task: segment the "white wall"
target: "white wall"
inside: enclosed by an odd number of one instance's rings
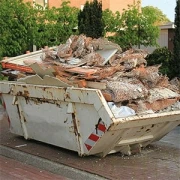
[[[161,29],[159,37],[157,41],[157,43],[158,43],[160,47],[164,47],[164,46],[168,48],[168,29]],[[149,53],[152,53],[157,47],[150,46],[146,47],[142,45],[141,44],[140,48],[143,49],[147,50]],[[135,48],[137,48],[136,46]]]

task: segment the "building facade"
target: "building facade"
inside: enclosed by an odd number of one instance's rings
[[[174,46],[173,42],[175,34],[175,27],[173,22],[168,23],[163,25],[160,25],[159,28],[160,32],[159,37],[157,40],[157,44],[158,44],[160,48],[166,47],[172,52],[173,52]],[[151,53],[158,47],[154,46],[150,46],[146,47],[142,46],[139,48],[147,50],[150,54]]]
[[[128,5],[132,5],[136,3],[137,2],[139,1],[137,0],[102,0],[102,6],[103,10],[108,9],[109,9],[114,12],[118,11],[121,12],[124,10],[122,9],[127,9]],[[29,2],[34,3],[32,2],[39,4],[43,6],[56,7],[60,7],[62,3],[62,0],[24,0],[25,2]],[[82,8],[84,5],[86,1],[87,0],[70,0],[70,5],[73,7]],[[91,1],[93,0],[88,0]]]

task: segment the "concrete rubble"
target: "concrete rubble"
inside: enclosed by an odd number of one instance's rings
[[[147,66],[147,62],[145,58],[148,53],[145,51],[138,49],[130,49],[124,52],[123,52],[119,45],[113,43],[104,38],[94,39],[81,35],[80,36],[72,35],[65,44],[61,44],[52,50],[47,47],[44,48],[41,57],[41,61],[29,60],[25,60],[24,63],[33,69],[35,75],[27,76],[22,73],[18,76],[18,81],[28,83],[51,85],[67,87],[71,86],[83,88],[93,88],[100,89],[105,98],[109,102],[114,102],[117,107],[126,106],[133,109],[137,114],[146,113],[155,113],[180,109],[180,80],[176,79],[169,81],[168,77],[164,76],[159,73],[159,69],[160,65],[154,66]],[[51,83],[48,83],[51,78],[53,79]]]

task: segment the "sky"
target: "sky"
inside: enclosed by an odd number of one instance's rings
[[[164,14],[169,18],[171,22],[174,22],[175,14],[175,12],[176,0],[142,0],[142,7],[147,6],[153,6],[159,8],[163,13]]]

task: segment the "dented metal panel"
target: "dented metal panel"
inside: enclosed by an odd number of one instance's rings
[[[141,148],[147,146],[148,144],[161,138],[169,132],[180,123],[180,111],[173,111],[165,113],[157,113],[145,115],[122,118],[115,118],[103,96],[100,90],[92,89],[68,87],[61,87],[26,84],[16,82],[0,82],[0,92],[2,93],[2,97],[7,107],[6,108],[10,121],[10,132],[23,136],[27,139],[33,139],[75,151],[81,156],[95,154],[103,157],[110,153],[121,152],[130,155],[136,152],[141,152]]]

